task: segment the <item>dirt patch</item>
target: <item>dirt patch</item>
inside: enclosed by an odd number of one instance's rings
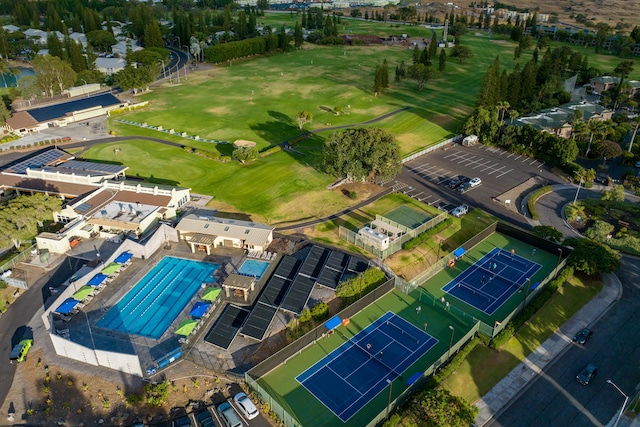
[[[429,116],[429,121],[439,126],[444,127],[448,125],[452,122],[453,122],[453,118],[451,116],[447,115],[435,115],[430,117]]]
[[[220,106],[212,108],[206,110],[206,111],[215,115],[217,115],[222,116],[227,115],[230,113],[230,109],[227,107],[223,106]]]
[[[503,45],[510,45],[514,43],[506,40],[496,40],[494,39],[490,41],[493,43]]]

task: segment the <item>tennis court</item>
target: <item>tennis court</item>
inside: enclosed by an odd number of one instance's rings
[[[402,379],[402,374],[439,341],[400,317],[391,312],[387,312],[353,337],[349,339],[336,329],[336,333],[342,336],[344,343],[295,378],[296,380],[329,409],[332,413],[345,423],[392,382],[398,378]]]
[[[411,229],[414,229],[433,218],[433,216],[409,207],[405,205],[399,207],[382,215],[386,218]]]
[[[540,269],[542,265],[526,259],[512,252],[496,247],[445,285],[442,290],[487,314],[492,314],[516,292],[524,290],[525,285]]]

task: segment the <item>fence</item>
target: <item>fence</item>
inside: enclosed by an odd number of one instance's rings
[[[0,271],[3,273],[8,270],[15,268],[18,264],[33,256],[31,252],[34,249],[36,249],[36,245],[31,245],[14,257],[5,263],[0,266]]]
[[[402,249],[402,245],[408,241],[445,220],[447,217],[447,212],[442,212],[414,229],[410,229],[385,217],[380,215],[376,215],[376,220],[384,222],[402,230],[406,233],[389,243],[389,247],[385,249],[380,249],[373,245],[368,243],[356,232],[339,225],[339,237],[344,240],[370,252],[379,258],[383,259]]]
[[[410,161],[423,155],[445,146],[454,143],[458,142],[462,139],[462,135],[457,135],[453,137],[434,145],[412,154],[402,159],[402,164]]]

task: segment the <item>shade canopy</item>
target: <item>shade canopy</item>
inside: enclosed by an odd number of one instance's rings
[[[202,297],[203,300],[208,301],[215,301],[218,297],[221,291],[221,288],[219,288],[209,287],[205,292],[203,296]]]
[[[109,276],[113,274],[118,271],[121,267],[121,264],[116,263],[112,263],[102,270],[102,273],[107,275]]]
[[[90,286],[83,286],[77,291],[72,295],[72,298],[77,300],[79,301],[83,300],[89,296],[94,290],[94,288]]]
[[[187,319],[185,319],[178,327],[175,333],[181,335],[188,336],[194,329],[198,322],[197,320]]]
[[[133,256],[133,254],[128,252],[122,252],[114,261],[115,263],[124,264],[130,260]]]
[[[75,307],[80,301],[77,300],[73,298],[67,298],[55,311],[60,314],[67,314],[72,311]]]
[[[108,276],[104,274],[98,273],[90,279],[87,285],[92,286],[99,286],[102,282],[108,278]]]
[[[196,318],[201,318],[207,311],[211,305],[211,303],[207,302],[196,302],[190,312],[189,315]]]

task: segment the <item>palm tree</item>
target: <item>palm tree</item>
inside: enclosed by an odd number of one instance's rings
[[[8,70],[9,72],[7,64],[2,60],[0,60],[0,75],[2,76],[3,84],[4,82],[4,87],[7,88],[7,84],[5,76],[5,74]]]
[[[635,127],[629,144],[628,151],[629,152],[633,151],[632,150],[632,147],[640,125],[640,116],[636,116],[635,120],[634,118],[635,123]]]
[[[503,124],[504,120],[504,114],[510,107],[510,105],[508,101],[501,101],[497,103],[496,108],[497,111],[500,112],[500,119],[501,125]]]
[[[587,149],[586,148],[585,156],[589,156],[588,155],[591,149],[591,145],[593,141],[595,135],[597,140],[603,139],[606,134],[608,133],[609,129],[608,125],[604,121],[594,118],[590,118],[587,124],[590,133],[590,137]]]

